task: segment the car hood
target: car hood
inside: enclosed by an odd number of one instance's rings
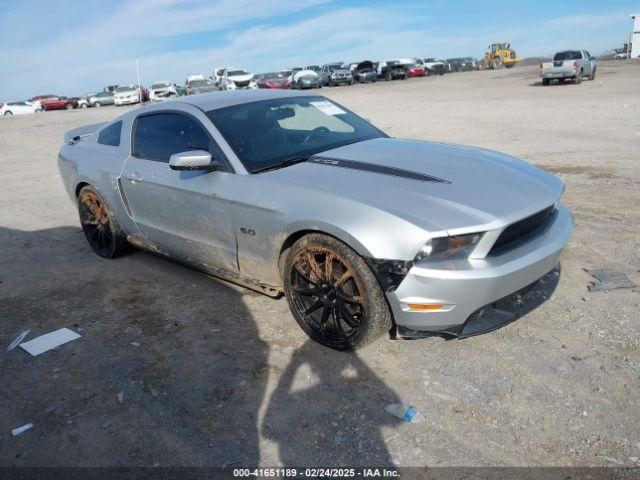
[[[139,93],[138,92],[137,90],[133,90],[129,91],[121,92],[114,93],[114,97],[127,97],[131,95],[135,95]]]
[[[333,74],[339,74],[346,75],[351,74],[351,72],[350,70],[342,69],[337,69],[330,72]]]
[[[249,81],[253,78],[253,74],[247,74],[243,75],[237,75],[231,76],[230,74],[227,78],[235,82],[244,82]]]
[[[477,148],[428,142],[385,138],[379,138],[341,147],[312,156],[307,162],[266,173],[274,179],[303,186],[308,189],[323,190],[388,211],[430,231],[444,230],[451,234],[475,231],[484,231],[500,228],[553,205],[562,194],[563,184],[557,177],[516,158],[496,152]]]

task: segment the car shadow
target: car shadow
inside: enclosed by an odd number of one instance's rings
[[[535,82],[528,85],[534,87],[549,87],[564,86],[575,85],[573,81],[569,80],[563,81],[553,81],[547,86],[543,85],[542,81],[540,80],[539,80]]]
[[[101,259],[92,252],[79,228],[67,227],[25,231],[0,227],[0,241],[5,251],[0,260],[0,342],[7,346],[22,330],[31,330],[26,340],[67,326],[83,337],[33,358],[19,347],[0,356],[0,369],[4,373],[0,399],[3,409],[0,432],[31,422],[34,428],[0,445],[0,466],[140,466],[255,467],[260,465],[265,437],[279,446],[279,461],[286,465],[363,464],[388,465],[392,463],[380,429],[398,422],[384,411],[384,404],[397,402],[397,396],[357,355],[333,351],[309,341],[294,341],[289,355],[262,340],[257,318],[246,307],[248,301],[278,302],[141,251],[115,260]],[[307,368],[315,382],[298,384],[296,375]],[[273,366],[270,353],[278,353],[283,362]],[[282,328],[297,328],[290,318]]]
[[[265,436],[278,444],[281,461],[286,465],[317,465],[321,466],[384,467],[393,466],[393,462],[382,435],[382,428],[397,425],[402,421],[385,412],[384,407],[389,404],[401,402],[396,394],[380,380],[364,362],[354,352],[334,352],[308,339],[293,355],[270,398],[262,429]]]

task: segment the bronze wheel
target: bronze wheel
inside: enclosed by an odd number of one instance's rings
[[[128,244],[114,219],[112,217],[105,203],[98,193],[91,186],[86,186],[81,189],[78,198],[78,203],[80,222],[87,241],[95,253],[104,258],[114,258],[121,255],[127,251]]]
[[[294,245],[289,253],[286,264],[285,290],[292,312],[298,323],[311,338],[329,347],[342,350],[357,348],[371,342],[391,327],[391,318],[385,298],[373,274],[363,259],[345,245],[332,237],[320,234],[314,234],[303,238]]]

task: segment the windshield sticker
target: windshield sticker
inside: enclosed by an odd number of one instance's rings
[[[334,115],[345,114],[346,112],[331,102],[329,101],[317,101],[309,103],[318,109],[322,112],[328,115]]]

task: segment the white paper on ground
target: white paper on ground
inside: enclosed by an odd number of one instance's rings
[[[12,350],[21,343],[31,330],[27,330],[25,331],[24,331],[13,340],[6,350],[8,351]]]
[[[12,436],[14,436],[14,437],[33,427],[33,425],[32,423],[28,423],[24,425],[16,428],[12,430]]]
[[[309,103],[324,113],[328,115],[332,115],[345,114],[346,112],[331,102],[329,101],[317,101]]]
[[[33,356],[36,356],[47,351],[66,343],[81,337],[80,335],[67,328],[63,328],[53,332],[40,336],[28,342],[20,344],[21,347]]]

